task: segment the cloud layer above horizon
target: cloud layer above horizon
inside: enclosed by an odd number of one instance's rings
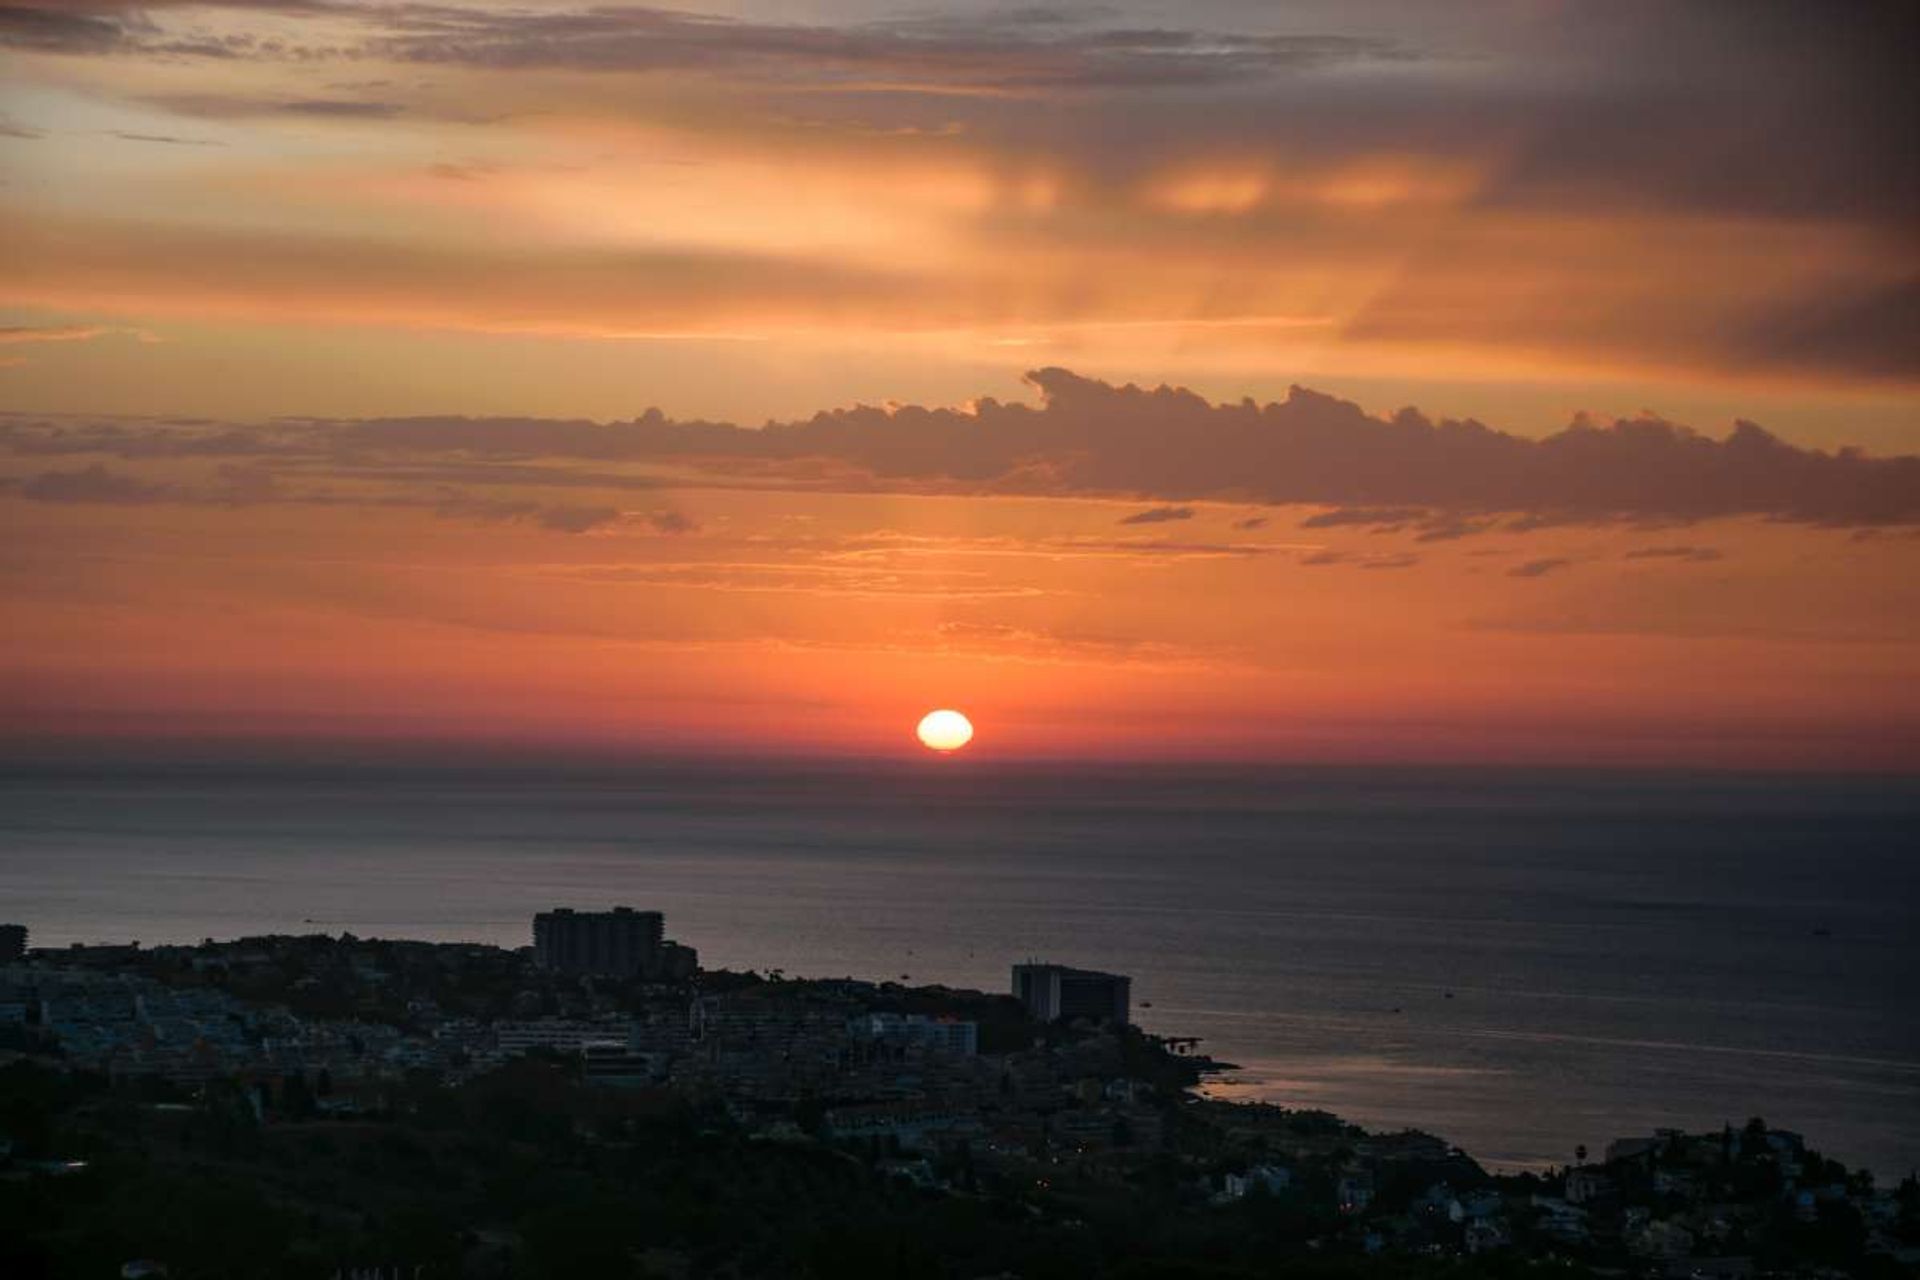
[[[881,491],[1122,497],[1335,505],[1306,526],[1420,524],[1429,540],[1480,531],[1501,515],[1514,532],[1558,522],[1691,521],[1739,515],[1836,526],[1920,524],[1920,456],[1882,457],[1798,448],[1743,420],[1720,440],[1652,416],[1601,424],[1584,418],[1539,439],[1501,432],[1475,420],[1433,420],[1412,407],[1378,418],[1357,405],[1296,386],[1284,402],[1213,404],[1184,388],[1119,386],[1051,367],[1028,373],[1038,405],[981,399],[963,408],[903,406],[841,408],[757,428],[670,418],[656,409],[624,423],[514,418],[427,417],[250,425],[0,419],[0,449],[20,457],[225,458],[250,460],[251,489],[225,475],[206,501],[260,501],[285,494],[279,477],[331,462],[359,478],[645,487],[662,483],[639,472],[581,477],[579,462],[697,467],[704,483]],[[97,462],[88,470],[11,477],[23,496],[74,501],[153,501],[167,492],[110,474]],[[1120,523],[1142,525],[1190,519],[1192,508],[1168,505],[1133,513]]]

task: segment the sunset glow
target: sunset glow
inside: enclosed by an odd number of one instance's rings
[[[0,704],[10,741],[233,744],[885,756],[934,689],[991,718],[994,757],[1577,762],[1908,767],[1920,756],[1920,420],[1912,131],[1887,127],[1907,76],[1899,34],[1773,11],[1730,25],[1688,6],[1234,4],[941,14],[843,2],[651,8],[458,0],[443,6],[93,1],[0,7],[0,574]]]

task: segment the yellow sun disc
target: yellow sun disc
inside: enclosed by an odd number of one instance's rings
[[[940,752],[951,752],[965,746],[973,737],[974,729],[969,720],[958,711],[943,709],[929,712],[919,722],[916,733],[921,743],[928,748]]]

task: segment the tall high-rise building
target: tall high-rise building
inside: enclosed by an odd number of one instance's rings
[[[0,924],[0,963],[7,963],[17,961],[23,958],[26,950],[29,932],[27,926],[18,924]]]
[[[536,964],[563,973],[627,977],[652,974],[662,951],[664,918],[659,911],[640,911],[624,906],[603,912],[582,912],[562,907],[535,915],[533,925]]]
[[[1012,993],[1023,1003],[1032,1017],[1041,1022],[1070,1021],[1081,1018],[1124,1025],[1130,1021],[1130,977],[1051,964],[1029,962],[1012,966]]]

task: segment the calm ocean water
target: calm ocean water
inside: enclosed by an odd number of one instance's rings
[[[1373,1127],[1423,1126],[1499,1166],[1541,1164],[1662,1124],[1701,1128],[1758,1114],[1888,1178],[1920,1163],[1920,783],[1910,780],[1339,769],[1030,772],[955,762],[798,771],[766,767],[553,771],[180,770],[94,774],[15,768],[0,777],[0,917],[28,922],[39,946],[86,940],[190,941],[272,931],[321,931],[526,944],[534,909],[628,903],[665,910],[670,932],[713,965],[1004,988],[1011,962],[1034,956],[1134,974],[1139,1021],[1154,1031],[1204,1036],[1207,1049],[1244,1067],[1225,1091],[1329,1109]]]

